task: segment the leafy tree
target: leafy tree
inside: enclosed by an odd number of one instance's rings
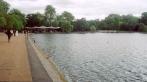
[[[43,14],[37,13],[37,19],[41,22],[38,24],[43,25],[43,21],[45,17]]]
[[[147,26],[142,23],[138,23],[135,27],[137,31],[143,32],[147,32]]]
[[[63,22],[62,20],[61,27],[63,32],[72,32],[73,28],[73,25],[70,24],[72,23],[66,20],[64,20]]]
[[[23,23],[24,26],[26,23],[25,15],[22,13],[20,13],[22,12],[17,9],[13,9],[9,11],[10,16],[11,15],[15,14],[14,15],[20,16],[19,17]]]
[[[138,19],[139,20],[138,18],[133,16],[134,15],[125,15],[121,16],[116,14],[111,14],[103,20],[99,21],[97,24],[97,29],[104,30],[116,30],[131,31],[139,31],[137,30],[140,29],[135,26],[139,23]]]
[[[4,28],[5,25],[6,27],[7,22],[5,17],[1,15],[0,18],[0,28]]]
[[[73,31],[73,24],[74,16],[70,13],[66,11],[64,11],[61,15],[57,16],[58,23],[57,21],[56,21],[61,28],[62,28],[63,32],[69,32]]]
[[[90,28],[90,31],[94,32],[95,30],[96,32],[96,28],[93,24]]]
[[[99,27],[100,21],[98,20],[90,20],[88,21],[87,21],[89,25],[89,27],[94,26],[96,26],[94,27],[98,30],[99,29],[98,25]]]
[[[4,0],[0,0],[0,13],[7,13],[9,9],[9,7],[10,5],[6,2]]]
[[[97,27],[97,29],[102,30],[107,30],[107,25],[105,21],[103,20],[101,21],[100,21]]]
[[[143,24],[147,25],[147,12],[143,12],[145,13],[142,13],[141,20],[140,18],[141,23],[145,23]]]
[[[18,15],[13,15],[15,14],[12,15],[8,15],[6,16],[7,24],[5,28],[7,29],[11,29],[20,30],[24,27],[23,23]]]
[[[120,15],[114,14],[110,14],[109,16],[105,18],[105,21],[107,25],[107,29],[110,30],[119,30],[121,20],[122,20]]]
[[[67,20],[68,19],[65,19],[63,15],[59,15],[56,17],[56,21],[59,27],[61,27],[62,31],[65,32],[72,32],[73,31],[73,27],[72,22]]]
[[[6,15],[7,25],[6,24],[5,29],[9,29],[8,30],[13,28],[13,24],[14,22],[12,16],[13,15]]]
[[[64,18],[62,19],[72,22],[74,19],[74,17],[70,12],[64,11],[61,16]]]
[[[61,25],[63,22],[64,21],[65,21],[62,15],[57,15],[56,18],[57,21],[55,22],[58,22],[58,26],[61,27]]]
[[[9,4],[3,0],[0,0],[0,28],[4,28],[7,24],[6,16],[9,9]]]
[[[52,23],[55,17],[56,13],[55,8],[50,5],[48,5],[45,10],[45,12],[46,22],[50,24],[47,26],[52,26]]]
[[[26,17],[27,25],[25,26],[32,27],[37,26],[41,26],[45,24],[42,22],[45,22],[44,17],[42,14],[38,13],[35,14],[28,14]]]
[[[123,21],[122,22],[120,30],[131,31],[136,31],[136,27],[135,29],[136,24],[140,23],[139,22],[138,20],[140,20],[138,18],[133,16],[134,15],[123,15],[122,18]]]
[[[74,24],[74,30],[77,31],[85,31],[89,30],[88,25],[89,27],[88,23],[85,18],[81,18],[81,19],[76,20]]]
[[[21,13],[22,12],[17,9],[13,9],[9,11],[9,14],[14,14],[20,16],[25,16]]]
[[[55,27],[59,27],[59,22],[56,17],[53,21],[52,26]]]
[[[18,30],[20,30],[24,27],[23,22],[19,16],[17,15],[10,15],[12,16],[13,24],[13,29]]]

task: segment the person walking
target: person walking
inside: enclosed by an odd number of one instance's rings
[[[8,42],[10,42],[11,36],[13,35],[10,30],[8,30],[5,32],[8,38]]]

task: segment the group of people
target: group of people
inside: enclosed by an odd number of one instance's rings
[[[14,30],[6,30],[5,33],[6,34],[8,38],[8,42],[10,42],[12,36],[15,35],[13,36],[18,36],[18,31]]]

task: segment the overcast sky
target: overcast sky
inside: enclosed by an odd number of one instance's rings
[[[24,13],[28,14],[29,13],[39,12],[43,13],[45,8],[47,5],[51,5],[56,8],[57,13],[60,14],[64,11],[68,11],[72,13],[75,17],[76,18],[80,18],[85,17],[87,19],[102,19],[107,16],[111,13],[122,14],[132,14],[136,16],[140,16],[142,12],[143,12],[147,11],[147,0],[4,0],[6,1],[14,8],[16,8],[20,10]]]

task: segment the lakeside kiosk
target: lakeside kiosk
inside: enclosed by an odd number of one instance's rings
[[[59,27],[51,27],[41,26],[39,27],[26,27],[25,29],[29,31],[30,32],[35,33],[39,33],[52,32],[57,32],[61,31],[61,28]]]

